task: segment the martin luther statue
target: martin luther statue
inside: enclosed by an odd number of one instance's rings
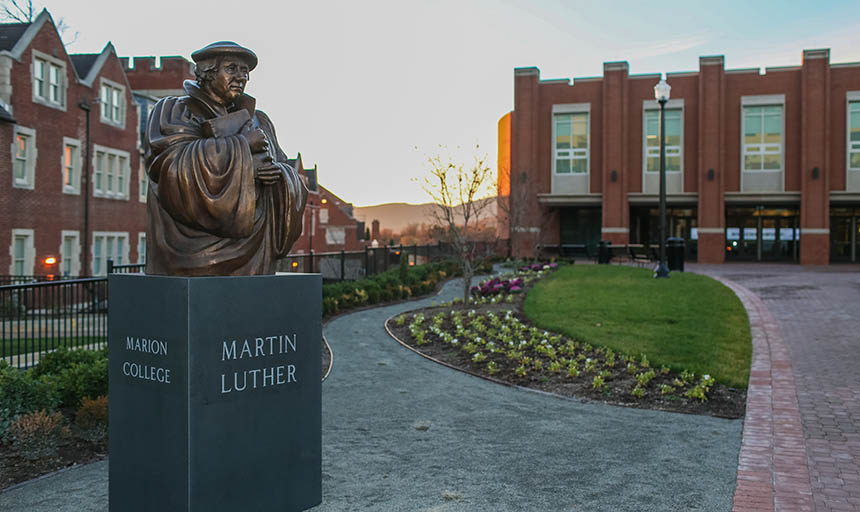
[[[149,176],[146,274],[192,276],[273,274],[276,259],[284,257],[301,233],[307,190],[297,170],[291,167],[277,141],[273,124],[266,114],[255,109],[255,99],[243,92],[251,71],[257,66],[258,58],[252,51],[232,42],[216,42],[194,52],[192,58],[196,64],[196,81],[185,81],[186,96],[164,98],[157,103],[148,120],[144,141],[147,170]]]

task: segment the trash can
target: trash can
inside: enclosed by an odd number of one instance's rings
[[[670,271],[684,271],[685,243],[685,239],[678,237],[671,237],[666,240],[667,264]]]
[[[598,264],[609,264],[611,259],[612,255],[611,241],[607,240],[600,240],[598,248]]]

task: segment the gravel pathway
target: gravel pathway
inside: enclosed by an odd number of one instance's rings
[[[440,297],[362,311],[337,318],[325,327],[325,334],[335,354],[335,366],[323,386],[323,504],[312,511],[394,511],[731,511],[742,428],[742,421],[632,409],[576,401],[500,386],[439,366],[401,347],[384,332],[383,320],[395,314],[456,296],[460,292],[457,280],[445,284]],[[0,494],[0,510],[11,512],[107,511],[107,463],[99,463],[64,472]]]

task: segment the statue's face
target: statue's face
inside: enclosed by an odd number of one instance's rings
[[[224,104],[230,104],[243,93],[249,77],[249,66],[243,61],[234,57],[225,57],[222,61],[214,79],[208,84],[213,94],[223,100]]]

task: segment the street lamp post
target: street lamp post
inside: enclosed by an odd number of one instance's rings
[[[660,186],[659,193],[659,233],[660,241],[659,262],[654,274],[655,278],[669,278],[669,270],[666,264],[666,196],[665,141],[665,104],[669,101],[671,86],[662,78],[659,83],[654,86],[655,98],[660,105],[660,120],[659,124],[660,140],[660,175],[659,182]]]

